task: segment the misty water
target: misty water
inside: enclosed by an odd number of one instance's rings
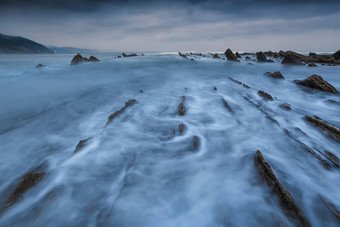
[[[117,54],[96,54],[101,62],[69,65],[73,55],[0,55],[0,202],[2,206],[24,174],[39,166],[45,167],[46,175],[42,181],[25,193],[23,197],[0,216],[0,226],[275,226],[295,226],[282,210],[276,198],[259,175],[254,162],[256,150],[260,150],[283,186],[290,194],[313,226],[339,226],[339,220],[326,204],[330,203],[335,209],[340,210],[340,173],[337,167],[326,168],[319,159],[328,161],[324,152],[328,151],[340,158],[340,145],[302,118],[306,115],[315,115],[340,129],[340,96],[312,90],[296,85],[293,80],[304,79],[313,74],[320,75],[340,91],[340,66],[323,66],[315,67],[282,65],[276,58],[275,63],[258,63],[242,59],[240,63],[210,58],[203,58],[192,61],[179,56],[175,53],[147,53],[143,56],[127,58],[114,58]],[[136,99],[137,103],[126,110],[105,127],[109,115],[122,108],[129,99]],[[281,71],[285,80],[272,79],[263,74],[267,72]],[[266,101],[256,93],[261,89],[274,97],[274,101]],[[78,141],[92,137],[84,148],[74,154]],[[185,116],[178,115],[178,106],[182,100],[182,95],[186,97],[184,103],[186,110]],[[312,149],[321,158],[318,159],[304,149],[301,142]],[[284,103],[289,104],[292,110],[288,111],[279,106]],[[247,84],[249,88],[233,82],[229,77]],[[197,150],[193,144],[194,135],[199,138]],[[37,69],[33,68],[39,63],[45,64],[47,68]],[[226,100],[233,112],[228,111],[221,99]],[[178,127],[181,123],[185,125],[184,133],[180,133]]]

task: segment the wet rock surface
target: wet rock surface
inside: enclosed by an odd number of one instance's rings
[[[226,100],[222,98],[222,102],[224,105],[229,111],[229,112],[234,113],[232,109],[229,105],[227,101]]]
[[[288,54],[283,58],[282,63],[283,64],[299,65],[303,65],[302,61],[291,54]]]
[[[182,96],[182,100],[180,104],[178,106],[178,112],[180,116],[184,116],[186,111],[184,104],[185,98],[185,96]]]
[[[227,59],[227,60],[232,61],[236,61],[237,63],[238,60],[236,56],[234,54],[230,48],[229,48],[224,52],[226,53],[224,53]]]
[[[260,62],[268,62],[268,60],[263,52],[258,52],[256,53],[257,57],[257,61]]]
[[[90,137],[79,141],[74,151],[74,153],[76,153],[80,151],[80,150],[86,146],[93,137]]]
[[[106,124],[107,125],[112,122],[112,120],[119,116],[120,115],[129,107],[135,104],[136,103],[138,102],[134,99],[130,99],[124,104],[126,105],[119,110],[109,116]]]
[[[278,71],[272,73],[270,72],[266,72],[265,75],[276,79],[284,79],[283,75]]]
[[[331,138],[340,143],[340,130],[335,127],[334,127],[330,125],[326,122],[324,121],[320,118],[316,116],[305,116],[304,119],[309,122],[316,127],[321,129],[327,133]]]
[[[45,68],[46,66],[42,64],[39,64],[34,67],[36,68],[38,69],[39,68]]]
[[[303,80],[295,80],[294,82],[300,85],[308,87],[314,89],[320,90],[326,92],[337,94],[338,92],[335,88],[321,77],[321,76],[315,74]]]
[[[92,56],[88,59],[89,58],[84,57],[78,53],[79,54],[75,55],[71,61],[71,64],[74,65],[79,64],[85,62],[97,62],[100,60],[96,58],[97,57]]]
[[[259,94],[263,99],[271,101],[274,100],[272,96],[269,94],[261,90],[259,90],[258,92],[258,96]]]
[[[0,210],[0,215],[22,198],[25,193],[36,185],[42,180],[46,173],[44,172],[29,172],[22,176],[20,181],[9,197],[6,201],[3,206]]]
[[[130,54],[122,53],[122,57],[134,57],[138,56],[138,55],[134,53]]]
[[[271,167],[269,163],[266,162],[262,155],[261,151],[257,150],[255,158],[255,164],[261,177],[265,180],[266,184],[270,187],[272,193],[276,195],[278,201],[285,214],[296,224],[299,226],[311,226],[309,222],[303,213],[297,205],[291,196],[288,191],[285,190],[278,180]]]

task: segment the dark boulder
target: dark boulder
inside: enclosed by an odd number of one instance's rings
[[[310,63],[309,62],[308,67],[316,67],[318,66],[314,63]]]
[[[217,88],[214,86],[215,87],[213,88],[216,92]]]
[[[251,60],[252,59],[248,56],[247,55],[245,59],[247,60]]]
[[[312,58],[316,59],[317,58],[317,54],[312,52],[310,52],[309,55],[310,58]]]
[[[262,98],[263,96],[263,99],[272,101],[273,99],[273,97],[269,94],[261,90],[259,90],[258,93]]]
[[[96,58],[97,57],[91,56],[90,57],[88,60],[91,62],[97,62],[100,60]]]
[[[187,58],[187,56],[186,55],[181,53],[182,52],[178,52],[179,56],[184,57],[182,58]]]
[[[236,51],[235,56],[238,58],[242,58],[241,55],[237,52]]]
[[[257,61],[260,62],[268,62],[268,61],[264,53],[262,52],[258,52],[256,53],[257,57]]]
[[[42,64],[39,64],[34,67],[36,68],[42,68],[46,67],[46,66]]]
[[[229,48],[224,52],[226,53],[224,53],[227,59],[227,60],[232,61],[238,61],[237,57],[235,56],[230,48]]]
[[[186,111],[184,104],[185,98],[185,96],[182,97],[182,101],[178,106],[178,112],[180,116],[184,116]]]
[[[339,50],[332,55],[335,60],[340,60],[340,50]]]
[[[283,58],[282,63],[282,64],[286,64],[299,65],[303,65],[302,61],[298,59],[291,54],[288,54]]]
[[[78,53],[79,54],[75,55],[71,61],[71,64],[77,64],[82,63],[86,60],[83,58],[83,56]]]
[[[290,105],[286,104],[282,104],[281,103],[280,108],[290,111],[291,109]]]
[[[278,79],[284,79],[283,75],[278,71],[273,73],[267,72],[264,74],[266,75],[273,78]]]
[[[300,85],[310,87],[310,88],[320,90],[326,92],[337,94],[338,92],[335,88],[321,77],[321,76],[315,74],[303,80],[295,80],[294,82]]]

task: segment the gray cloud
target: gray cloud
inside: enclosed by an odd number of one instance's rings
[[[144,1],[130,0],[126,1],[101,0],[97,1],[83,0],[68,1],[64,0],[57,1],[47,0],[5,0],[0,2],[0,33],[24,36],[46,44],[64,45],[99,49],[104,50],[144,50],[222,50],[228,46],[240,49],[261,49],[265,48],[278,49],[296,49],[301,48],[313,50],[334,50],[340,48],[335,40],[339,38],[340,20],[340,1],[328,0],[321,1],[313,0],[306,1],[302,0],[291,1],[247,0],[242,1],[230,0],[219,1],[215,0],[155,1],[148,0]],[[302,46],[298,39],[300,38],[306,39]],[[322,41],[319,34],[325,34]],[[271,38],[277,41],[267,40]]]

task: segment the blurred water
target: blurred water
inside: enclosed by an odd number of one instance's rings
[[[217,226],[292,226],[267,186],[259,177],[253,161],[256,150],[260,149],[282,184],[290,193],[313,226],[339,226],[339,221],[321,200],[320,196],[340,208],[340,174],[337,168],[326,169],[317,158],[304,150],[297,140],[312,148],[317,148],[322,153],[327,150],[340,157],[340,145],[303,120],[304,115],[316,115],[340,128],[340,104],[328,102],[328,98],[340,102],[339,96],[306,89],[293,84],[293,79],[303,79],[313,74],[319,74],[340,91],[340,66],[326,66],[311,68],[304,66],[285,66],[278,63],[249,63],[243,60],[238,64],[219,59],[205,58],[192,61],[183,58],[174,53],[146,53],[144,57],[118,59],[113,57],[121,53],[95,54],[102,62],[70,66],[71,55],[0,55],[0,203],[3,204],[23,174],[44,162],[48,173],[42,182],[27,192],[23,198],[0,217],[0,226]],[[129,108],[106,128],[107,116],[123,107],[125,102],[133,97],[139,103]],[[266,72],[281,71],[286,80],[275,80],[262,75]],[[93,137],[85,148],[73,155],[78,140]],[[177,109],[183,95],[186,95],[185,106],[187,111],[185,116],[178,116]],[[276,97],[272,102],[264,101],[256,92],[261,89]],[[250,85],[250,90],[231,81],[228,76]],[[199,136],[199,151],[193,150],[193,136]],[[278,106],[283,103],[291,104],[292,111],[286,111]],[[234,113],[230,113],[223,105],[222,97],[228,102]],[[182,122],[185,126],[185,132],[179,135],[178,126]],[[39,69],[33,68],[39,63],[45,64],[47,68]],[[290,131],[294,137],[289,137],[284,130]],[[273,123],[268,117],[274,118],[278,123]]]

